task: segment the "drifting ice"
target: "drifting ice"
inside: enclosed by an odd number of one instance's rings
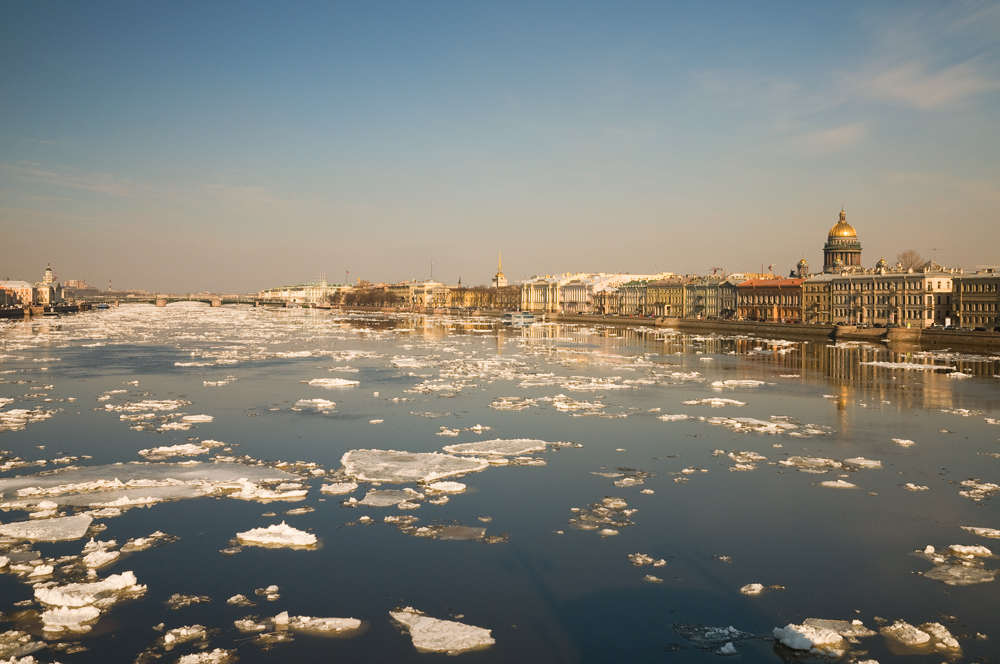
[[[241,544],[269,547],[279,547],[302,548],[315,546],[317,540],[316,536],[289,526],[284,521],[280,524],[274,525],[263,528],[257,528],[237,534],[237,538]]]
[[[414,453],[391,450],[351,450],[343,455],[341,460],[346,474],[359,480],[366,481],[398,483],[417,482],[430,482],[447,477],[481,471],[489,466],[489,462],[483,459],[467,458],[437,453]]]
[[[451,655],[486,648],[495,643],[490,630],[457,622],[432,618],[411,607],[389,612],[391,617],[409,631],[414,647],[420,652],[443,652]]]

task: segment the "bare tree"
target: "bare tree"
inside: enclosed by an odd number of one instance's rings
[[[916,250],[912,249],[907,249],[897,255],[897,263],[899,263],[903,269],[916,268],[923,264],[924,260]]]

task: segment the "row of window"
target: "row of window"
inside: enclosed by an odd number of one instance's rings
[[[995,303],[962,303],[962,311],[988,311],[993,312],[997,310]]]

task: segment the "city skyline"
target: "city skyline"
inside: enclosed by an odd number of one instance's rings
[[[267,3],[10,3],[0,6],[0,74],[5,82],[0,137],[0,276],[35,282],[50,263],[61,278],[166,292],[248,292],[325,277],[395,282],[432,276],[443,283],[490,284],[500,251],[511,283],[540,274],[599,272],[706,274],[712,270],[788,272],[801,257],[821,270],[823,242],[843,207],[863,246],[865,268],[910,248],[949,267],[1000,264],[1000,117],[1000,5],[993,3],[715,4],[505,3],[296,3],[290,9]]]

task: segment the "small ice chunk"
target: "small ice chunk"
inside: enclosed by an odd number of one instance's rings
[[[738,652],[734,645],[730,642],[728,642],[718,650],[717,654],[724,656],[730,656],[738,654]]]
[[[433,492],[446,493],[460,493],[465,491],[467,487],[465,483],[450,481],[439,481],[426,485],[426,489]]]
[[[409,631],[414,647],[421,652],[442,652],[452,655],[487,648],[495,643],[490,630],[457,622],[432,618],[411,607],[407,607],[390,612],[390,616]]]
[[[278,547],[301,548],[313,547],[317,542],[316,536],[288,525],[284,521],[280,524],[272,525],[265,528],[257,528],[237,534],[237,538],[241,544],[269,547]]]
[[[388,489],[381,490],[377,489],[369,490],[363,499],[357,504],[375,507],[403,506],[406,503],[411,503],[418,500],[423,500],[424,495],[408,487],[400,490]]]
[[[296,402],[293,407],[295,409],[307,409],[321,411],[330,411],[336,407],[336,402],[320,398],[315,398],[313,399],[301,399]]]
[[[358,484],[355,482],[343,482],[341,483],[335,483],[321,486],[320,491],[323,493],[334,495],[345,495],[358,489]]]
[[[819,485],[830,488],[849,489],[858,488],[855,484],[843,480],[837,479],[839,480],[831,480],[820,482]]]
[[[317,378],[308,381],[308,385],[323,387],[342,387],[360,385],[359,381],[340,378]]]
[[[909,646],[919,646],[927,644],[932,637],[926,632],[901,620],[898,620],[891,625],[884,626],[879,630],[882,635]]]
[[[893,438],[892,441],[898,445],[905,447],[911,446],[915,444],[913,440],[896,438]]]
[[[750,596],[754,596],[762,594],[765,590],[765,588],[762,584],[758,583],[751,583],[744,586],[740,588],[740,593],[744,595]]]
[[[743,406],[747,403],[733,399],[723,398],[705,398],[699,399],[687,400],[680,402],[685,405],[708,405],[714,408],[716,407],[731,406]]]
[[[872,460],[861,457],[854,457],[856,458],[845,459],[845,463],[857,466],[861,468],[876,469],[882,468],[882,462],[878,460]]]
[[[177,660],[177,664],[226,664],[237,661],[236,652],[218,648],[214,650],[185,655],[181,657]]]

